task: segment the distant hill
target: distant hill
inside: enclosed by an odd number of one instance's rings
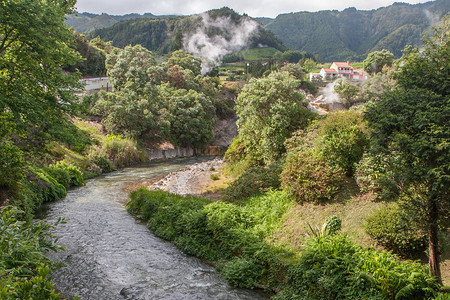
[[[203,15],[182,16],[165,18],[137,18],[121,21],[116,23],[110,27],[95,30],[90,32],[87,36],[91,38],[99,36],[103,41],[111,41],[114,46],[122,48],[128,45],[133,45],[140,44],[150,50],[163,54],[183,47],[183,37],[195,34],[202,26],[204,22]],[[246,43],[245,47],[253,48],[260,46],[272,47],[278,50],[283,51],[288,50],[279,39],[271,32],[265,29],[256,22],[252,21],[257,29],[258,34],[253,35]],[[232,22],[228,26],[237,26],[251,19],[247,16],[242,16],[228,8],[223,8],[212,10],[205,13],[213,20],[220,18],[226,18],[228,22]],[[229,41],[236,38],[236,33],[222,26],[210,26],[205,33],[208,37],[219,36]],[[237,52],[242,49],[236,49]]]
[[[342,11],[333,10],[314,12],[299,12],[279,15],[275,19],[265,18],[256,18],[260,23],[275,34],[289,48],[317,54],[322,61],[345,60],[363,60],[370,52],[383,49],[388,49],[397,57],[401,56],[401,50],[407,45],[419,45],[422,37],[429,27],[439,20],[450,11],[450,0],[438,0],[425,3],[413,5],[402,3],[396,3],[392,5],[374,10],[364,11],[353,8],[348,8]]]
[[[145,18],[149,18],[154,19],[176,17],[172,15],[167,15],[157,16],[150,13],[146,13],[142,15],[134,13],[135,14],[117,15],[111,15],[104,13],[99,15],[85,12],[84,13],[74,14],[66,16],[66,23],[79,33],[85,34],[98,29],[109,27],[121,21],[126,20]]]

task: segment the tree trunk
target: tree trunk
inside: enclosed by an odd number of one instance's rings
[[[429,206],[429,226],[428,230],[429,248],[429,266],[430,274],[435,277],[438,283],[442,284],[442,280],[441,276],[439,260],[438,237],[438,212],[437,199],[434,197],[429,200],[430,201]]]

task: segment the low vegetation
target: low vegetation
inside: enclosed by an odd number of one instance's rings
[[[294,202],[282,192],[269,192],[261,196],[256,196],[232,203],[219,201],[213,202],[200,198],[176,196],[165,192],[141,189],[131,194],[131,199],[127,206],[129,212],[148,223],[148,227],[157,235],[173,242],[187,253],[213,261],[228,282],[233,286],[249,288],[261,287],[273,291],[280,291],[274,299],[290,299],[297,297],[313,299],[327,298],[332,292],[333,298],[358,299],[364,298],[381,299],[391,298],[404,299],[433,297],[439,287],[421,264],[407,261],[400,263],[395,255],[377,250],[360,248],[345,235],[339,234],[339,218],[330,218],[327,228],[309,239],[300,255],[270,242],[269,235],[280,228],[282,217],[288,209],[294,206]]]

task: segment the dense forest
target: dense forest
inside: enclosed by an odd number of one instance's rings
[[[345,105],[344,109],[321,116],[309,109],[306,94],[315,94],[317,87],[305,80],[306,72],[316,63],[303,51],[279,53],[285,61],[254,73],[248,71],[237,81],[225,82],[213,74],[202,75],[202,60],[176,48],[177,34],[166,39],[166,46],[155,49],[168,54],[159,58],[143,45],[128,45],[122,48],[98,38],[88,40],[65,25],[65,16],[74,12],[75,1],[7,0],[0,5],[0,104],[0,299],[65,299],[53,288],[51,271],[61,266],[47,258],[48,251],[63,251],[49,230],[66,219],[53,224],[33,221],[33,216],[42,205],[63,198],[70,187],[84,185],[86,179],[147,160],[144,149],[164,143],[202,150],[210,145],[217,120],[237,117],[238,133],[224,156],[226,164],[219,175],[227,178],[215,202],[201,197],[184,197],[141,188],[131,193],[127,208],[130,213],[143,221],[157,235],[176,244],[182,251],[210,261],[233,287],[262,288],[275,299],[445,299],[449,275],[447,267],[449,259],[450,158],[448,148],[450,137],[449,69],[450,65],[449,16],[443,17],[424,40],[421,48],[407,46],[398,60],[387,50],[371,52],[362,64],[371,77],[365,82],[338,82],[335,88]],[[85,94],[79,80],[81,73],[102,75],[106,73],[113,89]],[[161,21],[144,19],[123,22],[153,22],[175,34],[177,22],[199,22],[194,17]],[[242,17],[227,9],[209,11],[211,19],[224,14],[239,23]],[[298,63],[287,63],[291,57],[302,57]]]
[[[317,54],[322,61],[344,60],[362,60],[371,52],[384,49],[391,51],[397,58],[401,56],[403,48],[408,45],[420,45],[422,36],[434,23],[442,18],[450,9],[450,3],[445,0],[437,0],[420,4],[412,5],[401,2],[374,10],[363,11],[352,8],[348,8],[342,11],[296,12],[297,13],[282,14],[271,20],[265,18],[259,20],[265,28],[271,31],[289,48]]]
[[[448,1],[442,0],[437,0],[419,4],[395,3],[389,6],[367,11],[350,8],[340,11],[298,12],[280,15],[273,19],[269,18],[255,18],[267,31],[263,31],[264,41],[254,41],[254,45],[262,44],[274,47],[281,50],[281,43],[273,41],[273,34],[286,46],[293,50],[298,50],[316,54],[321,61],[341,60],[362,60],[371,52],[386,49],[394,53],[396,58],[402,56],[401,52],[406,45],[420,45],[423,34],[429,32],[429,28],[441,19],[450,9]],[[67,23],[80,33],[89,33],[91,37],[99,36],[106,41],[112,40],[115,46],[123,47],[129,44],[133,45],[140,44],[151,50],[178,49],[176,39],[194,24],[186,21],[196,16],[155,16],[151,14],[138,15],[132,14],[121,16],[84,14],[67,16]],[[175,31],[171,38],[167,38],[174,29]]]
[[[190,34],[194,33],[201,26],[203,18],[202,15],[193,15],[193,16],[152,19],[145,18],[128,20],[117,23],[110,27],[96,30],[88,34],[88,37],[93,38],[97,36],[106,41],[112,41],[112,45],[118,47],[122,47],[139,44],[148,49],[163,54],[175,50],[181,49],[183,45],[183,38]],[[271,32],[261,27],[258,28],[258,33],[252,36],[249,42],[246,46],[252,48],[262,45],[275,48],[282,51],[288,50],[279,39]],[[235,24],[243,23],[249,17],[240,15],[228,8],[215,9],[205,13],[212,19],[225,18],[229,18]],[[224,34],[223,28],[217,27],[208,31],[208,36]],[[226,38],[230,40],[231,36]]]

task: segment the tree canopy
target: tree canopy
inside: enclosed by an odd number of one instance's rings
[[[78,86],[78,79],[76,75],[62,72],[62,67],[75,64],[81,58],[70,46],[73,39],[72,33],[64,23],[65,15],[73,12],[72,8],[76,1],[51,0],[47,1],[39,0],[28,1],[20,0],[7,0],[0,3],[0,113],[8,112],[19,129],[33,129],[33,134],[39,134],[48,130],[56,120],[63,118],[68,114],[74,114],[77,110],[75,99],[72,94],[73,88]]]
[[[288,72],[273,72],[268,77],[260,79],[252,79],[243,89],[236,101],[236,110],[239,118],[238,122],[239,134],[246,144],[249,152],[252,152],[255,157],[267,164],[280,158],[281,154],[285,152],[284,141],[297,129],[305,127],[313,117],[313,113],[308,110],[302,95],[294,89],[299,87],[300,81],[290,76]]]
[[[429,244],[430,272],[440,280],[438,233],[438,223],[448,216],[450,176],[450,153],[449,149],[450,133],[450,99],[449,95],[450,51],[448,36],[444,39],[436,39],[428,40],[424,49],[411,51],[404,57],[400,71],[396,75],[398,85],[396,89],[384,93],[379,102],[369,107],[366,116],[373,131],[373,140],[377,151],[385,151],[397,154],[400,160],[400,167],[396,171],[400,176],[396,177],[397,184],[401,189],[405,207],[412,210],[422,221],[428,233]],[[449,32],[447,27],[443,32]]]
[[[383,67],[386,66],[391,66],[394,60],[394,55],[389,51],[385,49],[384,49],[380,51],[371,52],[364,61],[363,64],[363,68],[366,72],[371,73],[377,73],[381,71],[382,71]]]

